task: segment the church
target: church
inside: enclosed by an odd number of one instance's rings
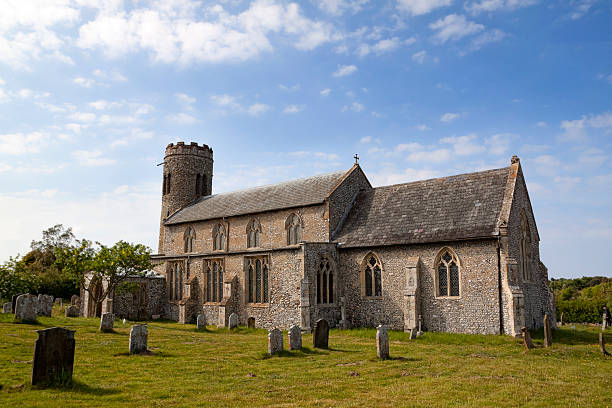
[[[133,303],[139,303],[145,318],[152,313],[185,323],[193,322],[198,314],[204,314],[209,325],[227,326],[229,314],[236,313],[242,326],[250,322],[257,327],[286,329],[295,323],[305,331],[311,331],[316,320],[322,318],[337,328],[388,326],[392,329],[406,331],[420,327],[425,331],[519,335],[521,327],[540,328],[545,313],[555,321],[554,299],[548,284],[548,272],[539,255],[539,236],[519,158],[511,157],[509,167],[374,188],[357,162],[350,169],[226,193],[212,194],[213,150],[206,145],[178,143],[167,145],[163,166],[162,199],[158,254],[151,255],[158,277],[141,279],[144,288]],[[115,313],[126,307],[125,301],[115,300]]]

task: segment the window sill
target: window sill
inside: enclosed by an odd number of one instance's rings
[[[269,303],[247,303],[247,307],[260,308],[269,308]]]
[[[203,306],[217,306],[221,305],[221,302],[205,302],[204,301]]]
[[[444,299],[455,300],[462,299],[462,296],[435,296],[435,299]]]

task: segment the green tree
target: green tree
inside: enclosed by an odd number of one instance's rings
[[[129,277],[138,276],[144,276],[151,268],[150,256],[151,250],[142,244],[133,244],[122,241],[117,242],[111,248],[97,242],[95,246],[89,240],[80,240],[77,245],[56,250],[57,264],[60,269],[72,275],[79,284],[81,289],[88,292],[92,301],[98,305],[121,284]]]
[[[11,258],[6,262],[0,266],[0,298],[7,299],[16,294],[28,293],[38,291],[40,284],[40,278],[36,275],[28,273],[25,267],[23,260],[18,258]]]

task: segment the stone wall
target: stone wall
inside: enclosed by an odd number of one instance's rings
[[[343,289],[338,268],[338,255],[335,243],[304,243],[304,262],[303,266],[304,274],[304,279],[307,283],[307,293],[302,294],[308,296],[308,301],[307,303],[309,312],[308,325],[302,322],[301,327],[307,330],[312,329],[316,320],[322,318],[327,320],[331,327],[336,327],[341,318],[340,309],[340,299]],[[317,304],[316,294],[317,292],[317,274],[320,262],[322,257],[326,257],[333,263],[334,277],[333,288],[334,302],[330,304],[322,305]]]
[[[128,279],[124,282],[133,283],[139,285],[132,291],[121,293],[115,293],[112,299],[112,311],[117,317],[124,318],[131,320],[150,320],[153,314],[163,316],[166,314],[166,286],[164,277],[133,277]]]
[[[364,173],[358,165],[355,165],[348,174],[330,195],[328,201],[329,211],[329,235],[331,236],[341,225],[344,219],[347,215],[357,195],[360,190],[372,188]]]
[[[499,333],[499,302],[497,282],[497,249],[496,240],[467,241],[445,244],[433,244],[355,249],[339,249],[341,280],[344,284],[347,318],[353,326],[375,327],[382,324],[397,330],[404,330],[404,315],[403,304],[407,270],[414,258],[420,258],[419,268],[421,312],[424,330],[437,331],[488,334]],[[460,263],[460,297],[437,297],[435,289],[435,261],[440,251],[448,245],[458,256]],[[382,298],[368,298],[361,295],[361,266],[364,259],[370,252],[374,253],[382,263]]]

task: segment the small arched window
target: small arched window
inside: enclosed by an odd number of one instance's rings
[[[297,214],[293,213],[287,218],[285,226],[287,235],[287,245],[294,245],[300,243],[302,240],[302,235],[303,223],[300,217]]]
[[[226,228],[222,223],[218,223],[213,229],[213,250],[217,251],[218,250],[226,250],[227,235]]]
[[[224,267],[224,263],[222,259],[218,259],[214,260],[207,260],[205,264],[206,288],[206,302],[219,302],[223,299]]]
[[[525,211],[523,210],[521,214],[521,227],[520,250],[520,263],[521,275],[524,280],[532,280],[531,267],[531,235],[530,231],[529,224]]]
[[[317,278],[316,282],[317,286],[316,293],[317,304],[334,304],[334,267],[332,261],[328,257],[324,256],[321,259],[317,272]]]
[[[196,236],[193,227],[189,227],[185,230],[184,237],[184,251],[185,253],[189,253],[194,251],[194,245]]]
[[[261,225],[257,219],[252,219],[248,224],[246,229],[247,239],[247,248],[259,247],[260,245]]]
[[[382,297],[382,265],[377,256],[370,252],[364,259],[362,263],[362,295],[368,297]]]
[[[436,268],[437,296],[450,297],[448,296],[456,297],[460,296],[460,287],[459,262],[455,253],[449,248],[443,248],[440,252],[437,258]]]

